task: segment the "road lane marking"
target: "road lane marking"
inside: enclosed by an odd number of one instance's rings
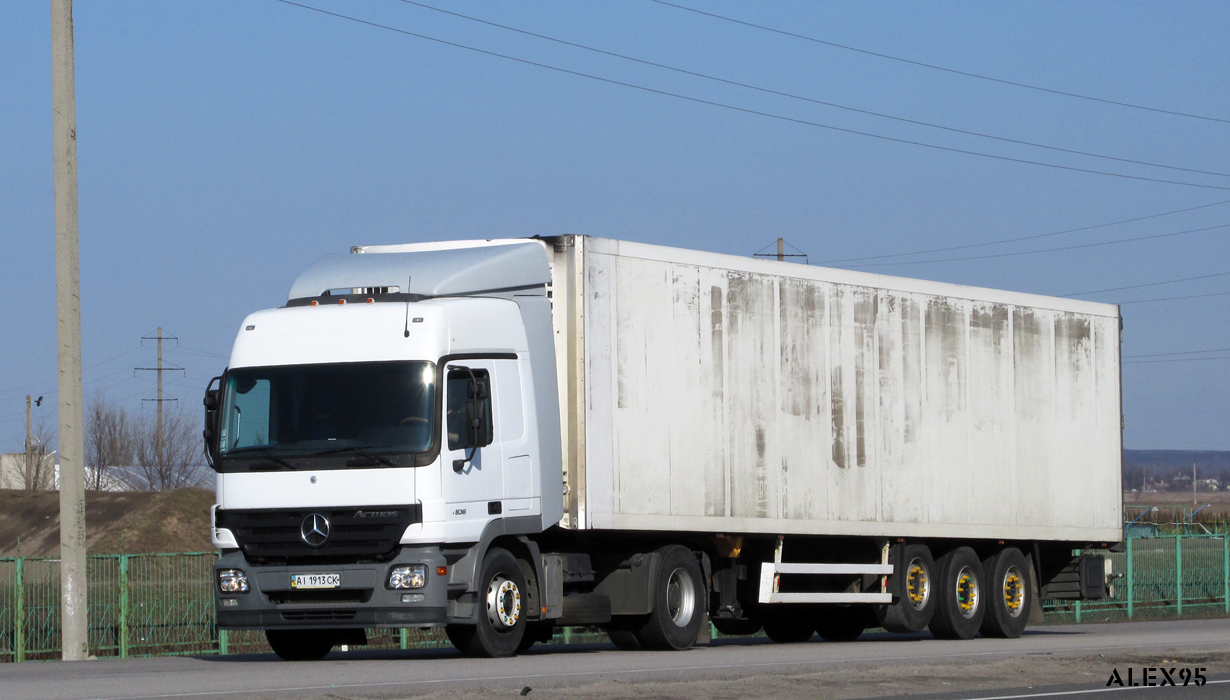
[[[986,696],[974,698],[962,698],[959,700],[1009,700],[1019,698],[1030,698],[1063,696],[1081,694],[1142,689],[1164,687],[1159,685],[1151,686],[1122,686],[1102,687],[1089,689],[1026,694],[991,696]],[[1221,680],[1208,680],[1204,685],[1230,683],[1230,678]]]
[[[590,676],[595,677],[635,674],[713,670],[735,671],[745,669],[848,663],[982,657],[1020,655],[1020,652],[1004,651],[971,652],[955,654],[929,654],[905,656],[888,656],[839,659],[825,659],[766,662],[732,665],[726,663],[601,671],[588,671],[545,673],[532,673],[496,676],[475,676],[366,683],[348,683],[304,686],[272,687],[144,695],[102,696],[86,700],[156,700],[170,698],[228,696],[244,694],[341,689],[353,689],[472,682],[561,678]],[[1109,651],[1141,648],[1198,646],[1225,643],[1207,641],[1167,644],[1154,643],[1068,649],[1061,651],[1081,652]],[[1020,698],[1044,696],[1049,694],[1002,696],[1002,698]],[[1028,652],[1027,655],[1055,655],[1057,652]],[[993,700],[989,697],[960,700]],[[1096,692],[1092,691],[1064,691],[1069,693]]]

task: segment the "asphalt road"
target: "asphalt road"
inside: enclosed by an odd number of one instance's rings
[[[1230,698],[1230,619],[1039,627],[1016,640],[941,641],[928,636],[870,635],[856,642],[777,645],[762,639],[726,640],[684,652],[623,652],[603,644],[537,647],[516,659],[470,660],[450,650],[334,652],[322,662],[284,663],[269,655],[26,663],[0,665],[0,696],[3,700],[202,698],[459,698],[466,697],[595,698],[754,697],[761,698],[846,698],[917,695],[945,698],[1128,696],[1134,699],[1159,695]],[[1183,687],[1176,670],[1177,687],[1106,687],[1115,669],[1125,682],[1130,666],[1138,683],[1142,667],[1204,668],[1207,685]]]

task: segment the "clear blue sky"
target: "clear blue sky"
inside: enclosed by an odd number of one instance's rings
[[[1123,179],[938,151],[698,104],[466,51],[267,0],[219,3],[78,1],[75,9],[84,354],[87,396],[99,390],[137,411],[154,390],[153,374],[131,371],[152,364],[153,348],[139,341],[160,326],[182,343],[166,359],[187,369],[184,376],[169,375],[169,394],[195,410],[207,379],[220,371],[240,320],[252,310],[280,305],[296,272],[318,257],[356,244],[577,233],[749,255],[782,235],[816,262],[962,245],[1087,226],[1229,200],[1230,191]],[[1230,124],[1117,107],[948,74],[756,30],[648,2],[485,2],[434,0],[438,7],[599,48],[810,98],[1025,141],[1200,170],[1230,172]],[[723,0],[679,0],[719,14],[918,61],[1114,100],[1230,120],[1230,3],[1153,3],[740,3]],[[0,451],[21,450],[25,393],[49,397],[42,410],[54,417],[55,353],[49,9],[44,1],[0,5]],[[720,84],[562,46],[391,0],[302,0],[307,4],[451,41],[647,87],[838,127],[1046,163],[1226,187],[1230,178],[1089,158],[939,131]],[[1230,272],[1230,227],[1143,241],[1029,255],[867,268],[908,276],[1056,295]],[[1125,443],[1130,448],[1227,449],[1229,360],[1124,365]],[[1225,296],[1125,305],[1125,356],[1230,348]],[[1077,245],[1230,224],[1229,204],[1122,225],[932,256],[974,256]],[[1086,296],[1110,302],[1230,292],[1230,276]]]

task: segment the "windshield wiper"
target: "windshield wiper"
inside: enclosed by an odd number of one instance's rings
[[[279,467],[291,469],[296,469],[295,465],[279,457],[269,454],[274,446],[264,446],[260,447],[255,447],[241,448],[238,450],[232,450],[228,452],[228,457],[237,454],[241,457],[247,454],[259,455],[261,458],[266,459]],[[263,465],[254,463],[249,466],[250,469],[256,471],[272,469],[272,465]]]
[[[387,466],[394,467],[398,466],[394,461],[366,451],[378,446],[357,446],[355,447],[343,447],[314,452],[309,454],[316,456],[331,454],[352,453],[358,456],[366,458]]]

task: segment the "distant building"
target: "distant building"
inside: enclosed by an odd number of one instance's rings
[[[0,489],[26,489],[26,453],[5,453],[0,456]],[[36,484],[35,488],[43,490],[51,489],[55,481],[56,467],[55,463],[56,453],[43,454],[42,461],[42,469],[37,470],[40,483]]]
[[[101,481],[101,490],[114,492],[123,491],[145,491],[139,467],[109,467],[104,471]],[[0,456],[0,489],[24,490],[26,486],[25,479],[25,453],[5,453]],[[41,484],[36,485],[36,490],[58,490],[59,482],[59,465],[56,461],[57,453],[43,455],[44,468],[39,471]],[[86,490],[93,490],[96,482],[94,469],[86,468]]]

